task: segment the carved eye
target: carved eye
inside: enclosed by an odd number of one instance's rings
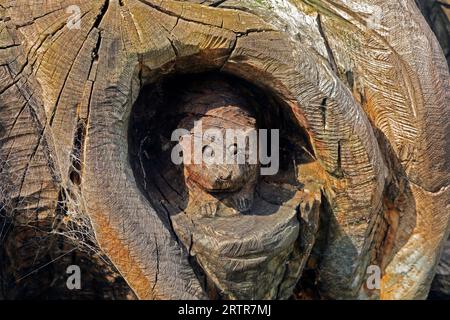
[[[212,147],[208,145],[205,145],[202,150],[202,152],[204,156],[205,157],[210,158],[214,157],[214,151]]]
[[[238,147],[237,144],[234,144],[230,146],[229,145],[229,149],[228,147],[230,154],[234,155],[237,155],[238,151]]]

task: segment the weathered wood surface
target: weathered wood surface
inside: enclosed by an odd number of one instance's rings
[[[442,0],[438,1],[432,0],[416,0],[417,4],[437,38],[443,50],[447,60],[449,67],[450,65],[450,42],[449,38],[450,30],[450,0]]]
[[[413,1],[326,1],[247,0],[211,1],[190,1],[112,0],[82,1],[56,0],[43,3],[26,0],[0,0],[0,145],[2,202],[6,213],[17,223],[26,224],[53,219],[62,195],[73,200],[70,208],[89,215],[99,244],[139,298],[206,298],[206,293],[188,260],[189,252],[177,240],[169,217],[162,217],[139,188],[128,159],[128,122],[133,105],[144,85],[154,83],[164,74],[189,73],[213,70],[232,74],[273,93],[287,108],[298,126],[306,130],[316,162],[314,169],[304,168],[304,176],[321,182],[328,209],[326,242],[315,266],[322,296],[330,298],[426,298],[444,240],[448,235],[449,213],[449,130],[450,108],[449,73],[442,50]],[[370,292],[364,287],[368,265],[379,265],[383,268],[382,289]],[[66,7],[75,4],[81,8],[81,29],[68,29]]]
[[[417,0],[418,6],[435,34],[443,50],[446,57],[448,66],[450,67],[450,1],[448,0],[435,1],[425,0]],[[430,298],[450,299],[450,269],[449,265],[450,261],[450,237],[446,243],[437,269],[435,278],[433,281]]]

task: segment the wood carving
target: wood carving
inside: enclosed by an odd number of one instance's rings
[[[450,218],[450,77],[445,57],[437,40],[414,1],[354,0],[158,0],[47,0],[0,0],[0,227],[0,297],[80,297],[162,299],[310,299],[426,299],[449,230]],[[267,164],[250,162],[253,155],[223,138],[227,129],[250,131],[279,129],[279,167],[275,175],[261,175]],[[98,292],[91,288],[82,293],[66,292],[64,276],[67,264],[79,264],[87,274],[85,281],[98,281]],[[173,163],[173,149],[183,157],[195,157],[193,143],[201,122],[202,130],[214,129],[217,135],[200,137],[202,159],[201,163]],[[217,153],[245,160],[240,163],[215,163]],[[380,287],[369,286],[372,267],[380,269]],[[171,134],[178,129],[186,129],[181,141],[174,141]]]
[[[239,150],[236,138],[226,142],[226,131],[230,129],[256,133],[256,120],[243,109],[239,104],[240,97],[235,95],[231,92],[227,92],[226,83],[218,83],[214,86],[202,82],[202,88],[192,88],[188,96],[189,101],[182,101],[184,107],[177,109],[188,115],[179,124],[178,128],[190,128],[190,135],[182,137],[183,154],[189,154],[189,160],[186,156],[184,167],[185,182],[189,190],[189,211],[200,214],[213,216],[217,213],[218,199],[221,194],[225,197],[225,201],[232,208],[234,213],[242,213],[251,209],[258,175],[258,164],[249,164],[248,141],[245,149]],[[195,163],[195,130],[210,132],[210,136],[201,138],[202,163]],[[242,164],[238,164],[238,159],[241,155],[244,160]]]

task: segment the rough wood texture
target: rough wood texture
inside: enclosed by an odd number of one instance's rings
[[[16,223],[27,224],[53,219],[62,200],[73,199],[72,209],[90,216],[97,242],[140,299],[201,299],[211,295],[189,254],[199,253],[198,262],[209,278],[231,298],[252,297],[287,298],[305,267],[316,269],[321,297],[345,299],[354,298],[413,299],[426,298],[443,243],[448,237],[450,185],[450,126],[450,77],[443,52],[414,1],[272,0],[185,1],[121,0],[50,0],[43,3],[26,0],[0,0],[0,175],[2,212]],[[145,137],[142,127],[130,125],[140,96],[150,86],[158,87],[167,76],[213,71],[217,74],[230,74],[248,82],[256,91],[271,94],[257,110],[277,126],[285,118],[290,127],[285,139],[307,153],[307,160],[291,167],[295,180],[284,188],[272,189],[279,181],[259,181],[261,197],[268,188],[279,214],[242,216],[235,223],[245,231],[249,218],[259,229],[256,243],[273,252],[250,268],[243,280],[231,272],[238,266],[220,259],[228,249],[223,244],[240,235],[231,226],[236,221],[219,217],[207,222],[227,232],[226,237],[194,227],[197,237],[210,237],[206,243],[217,241],[211,260],[201,255],[205,248],[186,245],[186,222],[176,219],[168,206],[178,198],[167,198],[165,189],[156,190],[170,170],[158,172],[137,169],[140,153],[130,136]],[[365,285],[367,266],[378,265],[383,271],[381,290],[369,290]],[[81,11],[80,29],[68,29],[68,5],[78,5]],[[143,114],[160,114],[156,100],[146,99]],[[291,187],[299,182],[304,187],[292,192]],[[293,261],[290,266],[278,267],[286,259]],[[373,16],[381,6],[384,14]],[[262,271],[262,282],[254,271]],[[232,280],[224,287],[223,278]],[[145,181],[153,182],[147,191]]]
[[[443,50],[447,60],[448,65],[450,66],[450,41],[449,37],[450,33],[450,0],[442,0],[438,1],[432,0],[415,0],[418,6],[421,11],[432,29],[438,40]]]

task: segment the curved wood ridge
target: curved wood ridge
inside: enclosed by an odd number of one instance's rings
[[[202,299],[208,296],[188,260],[190,251],[177,236],[170,215],[162,216],[141,192],[130,164],[128,135],[130,114],[141,90],[169,75],[208,72],[231,74],[271,93],[281,102],[283,114],[291,114],[297,130],[306,130],[315,162],[309,166],[299,166],[298,181],[316,181],[322,191],[321,223],[326,223],[326,242],[322,257],[317,261],[320,289],[325,298],[424,298],[427,294],[443,242],[448,237],[450,187],[449,141],[450,97],[448,67],[439,45],[413,1],[273,0],[184,1],[162,0],[54,0],[34,4],[28,0],[0,0],[0,180],[6,189],[3,201],[21,222],[54,215],[62,189],[76,196],[78,207],[90,216],[98,243],[141,299]],[[368,265],[378,265],[383,269],[382,289],[373,291],[365,287]],[[72,13],[65,10],[73,4],[80,9],[80,28],[68,28]],[[309,239],[319,238],[316,216],[312,213]],[[386,14],[375,18],[370,13],[381,7]],[[305,252],[309,255],[313,241],[308,246]],[[300,264],[300,272],[306,263],[304,258]]]

